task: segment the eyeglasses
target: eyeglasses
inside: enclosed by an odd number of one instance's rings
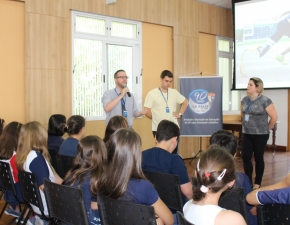
[[[115,78],[127,79],[130,77],[127,76],[120,76],[118,77]]]

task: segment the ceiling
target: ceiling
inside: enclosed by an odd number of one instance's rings
[[[232,5],[231,0],[196,0],[196,1],[202,2],[213,5],[224,8],[231,9],[232,9]]]

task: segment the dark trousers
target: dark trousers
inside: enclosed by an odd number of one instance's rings
[[[242,151],[243,164],[245,173],[249,178],[252,185],[252,181],[253,165],[251,159],[252,159],[252,155],[254,152],[255,163],[255,167],[256,175],[254,184],[256,184],[260,185],[261,183],[264,171],[264,153],[269,135],[270,134],[259,135],[243,134]]]
[[[173,154],[178,154],[178,151],[179,139],[176,147],[172,153]],[[154,137],[154,139],[156,135],[156,131],[152,131]]]

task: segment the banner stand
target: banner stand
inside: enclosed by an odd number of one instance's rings
[[[199,137],[200,141],[199,145],[200,143],[200,149],[193,157],[190,161],[189,163],[191,166],[191,164],[193,160],[198,158],[199,157],[203,154],[202,145],[202,137]]]

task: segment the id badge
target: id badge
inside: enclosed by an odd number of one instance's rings
[[[166,113],[170,113],[170,111],[169,107],[166,107]]]
[[[127,110],[123,110],[123,116],[127,118]]]
[[[248,122],[249,120],[250,115],[249,114],[245,114],[244,118],[245,122]]]

